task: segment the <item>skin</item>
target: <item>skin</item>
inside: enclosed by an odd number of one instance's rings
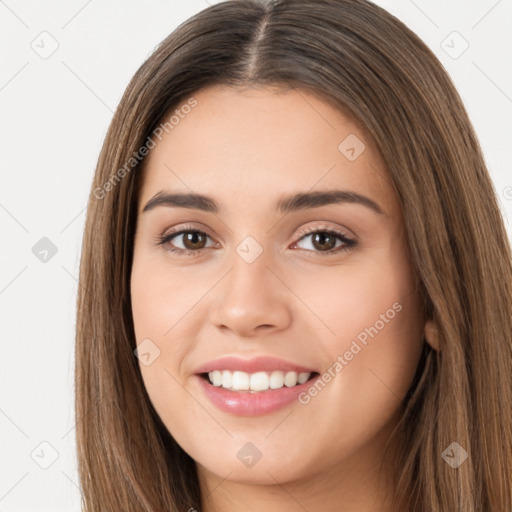
[[[139,363],[149,398],[171,434],[196,463],[203,497],[202,511],[288,511],[317,510],[343,512],[390,511],[388,500],[393,484],[383,448],[400,414],[400,401],[407,393],[417,366],[425,334],[432,339],[433,324],[424,318],[414,281],[398,202],[380,155],[367,133],[339,111],[306,91],[216,86],[193,94],[199,104],[156,144],[148,156],[140,191],[131,283],[133,315],[137,344],[148,337],[160,350],[160,355],[148,366]],[[306,406],[295,402],[275,412],[257,417],[239,417],[219,410],[206,398],[193,374],[196,367],[227,354],[248,358],[258,355],[272,355],[325,372],[359,335],[397,302],[402,308]],[[382,215],[356,203],[333,204],[284,214],[276,213],[275,202],[291,193],[333,189],[349,190],[367,196],[382,208]],[[219,213],[164,206],[141,212],[147,202],[161,190],[211,195],[222,207]],[[336,230],[357,241],[357,246],[336,253],[340,240],[327,256],[313,243],[314,235],[297,235],[302,227]],[[165,245],[157,245],[158,237],[186,225],[208,234],[198,254],[179,256],[165,249],[173,244],[177,248],[195,248],[182,234]],[[365,144],[365,150],[352,162],[338,150],[339,143],[353,133]],[[236,247],[250,235],[264,250],[250,265],[236,253]],[[253,443],[263,455],[253,467],[245,467],[236,454],[247,442]],[[388,471],[378,474],[379,463]]]

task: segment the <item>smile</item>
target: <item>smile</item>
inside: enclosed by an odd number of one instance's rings
[[[289,388],[299,384],[303,384],[309,380],[312,374],[311,372],[279,371],[267,372],[261,371],[250,374],[243,371],[216,370],[208,373],[208,378],[211,384],[233,391],[242,391],[259,392],[283,388],[285,386]]]
[[[274,357],[262,356],[248,360],[237,356],[226,356],[201,366],[196,369],[194,376],[202,394],[216,407],[224,412],[239,416],[254,416],[268,414],[297,402],[299,394],[313,384],[320,374],[313,369]]]

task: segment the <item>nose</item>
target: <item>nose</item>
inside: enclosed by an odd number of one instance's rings
[[[218,285],[215,302],[211,307],[210,322],[221,330],[230,331],[240,337],[251,337],[260,336],[264,332],[278,331],[286,329],[291,322],[292,293],[283,282],[283,276],[277,277],[280,271],[269,267],[270,262],[264,253],[250,264],[236,254],[233,259],[233,266]]]

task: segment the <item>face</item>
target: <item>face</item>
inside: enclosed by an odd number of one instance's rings
[[[141,347],[140,368],[149,397],[169,432],[197,463],[200,473],[239,482],[270,483],[292,481],[347,467],[374,465],[400,411],[400,401],[410,387],[422,346],[425,325],[409,259],[400,209],[390,181],[375,145],[365,132],[336,109],[306,91],[279,91],[268,88],[240,89],[218,86],[195,93],[196,105],[165,133],[148,155],[140,191],[131,283],[131,292],[136,341]],[[210,198],[193,201],[175,194],[193,194]]]

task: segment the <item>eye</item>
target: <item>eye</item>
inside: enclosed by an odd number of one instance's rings
[[[196,255],[201,249],[210,248],[206,246],[206,240],[211,237],[202,231],[192,228],[185,227],[175,232],[173,232],[158,238],[157,244],[160,245],[165,246],[165,249],[172,253],[177,253],[181,255]],[[181,244],[185,247],[176,247],[174,241],[171,245],[173,239],[181,240]]]
[[[304,240],[310,238],[310,243],[305,244],[311,248],[306,248],[305,250],[316,252],[323,256],[337,254],[340,252],[348,250],[356,245],[356,241],[346,236],[345,234],[332,229],[314,227],[316,228],[304,228],[298,233],[303,236],[293,245],[295,246]]]

